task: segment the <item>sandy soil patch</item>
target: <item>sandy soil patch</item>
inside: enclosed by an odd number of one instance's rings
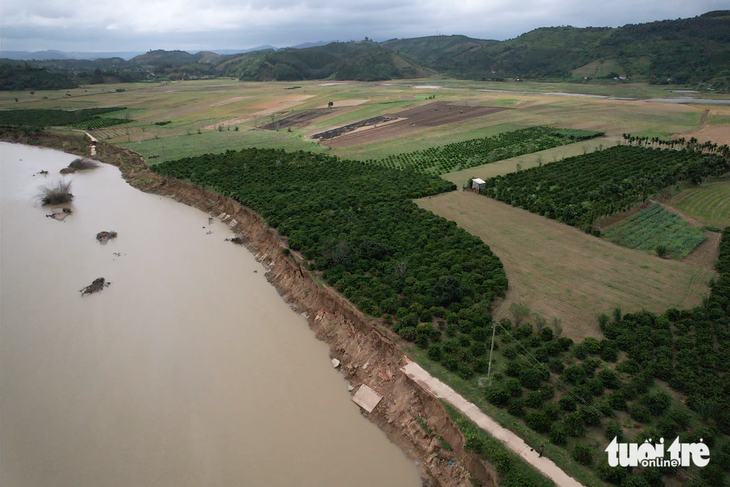
[[[672,307],[687,308],[700,304],[702,295],[708,291],[707,283],[714,272],[689,263],[662,259],[642,252],[624,248],[607,241],[590,236],[574,228],[474,193],[458,191],[420,200],[418,205],[455,222],[461,227],[482,239],[503,262],[509,282],[509,289],[505,299],[494,312],[495,317],[509,317],[508,307],[515,302],[523,302],[548,317],[557,316],[563,320],[564,334],[574,339],[600,335],[595,316],[619,306],[624,313],[645,310],[660,312]]]

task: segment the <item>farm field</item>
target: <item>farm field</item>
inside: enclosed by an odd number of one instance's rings
[[[567,157],[577,156],[589,152],[605,149],[618,144],[617,140],[603,137],[574,143],[506,159],[483,165],[444,174],[440,176],[462,188],[471,178],[488,179],[492,177],[499,176],[522,170],[557,161]]]
[[[684,258],[707,238],[702,228],[694,227],[677,214],[665,209],[659,203],[655,203],[648,208],[606,229],[601,233],[611,241],[628,248],[654,252],[658,255],[662,253],[675,259],[680,260]]]
[[[533,127],[500,134],[492,137],[477,138],[466,141],[449,144],[439,147],[388,156],[380,160],[372,159],[365,162],[389,168],[410,169],[420,173],[441,174],[459,168],[470,167],[498,161],[510,156],[516,156],[567,144],[576,139],[587,139],[600,134],[587,131],[557,131],[548,127]]]
[[[84,86],[71,90],[0,93],[0,109],[33,108],[52,108],[71,109],[120,106],[127,107],[124,117],[135,121],[121,126],[96,130],[99,139],[133,148],[145,156],[167,154],[178,156],[202,155],[213,148],[217,151],[253,146],[249,139],[260,141],[264,147],[280,146],[308,150],[330,150],[333,155],[359,160],[384,158],[389,155],[418,150],[538,125],[603,131],[611,138],[627,132],[642,136],[681,136],[703,130],[730,133],[730,107],[675,104],[544,94],[549,92],[594,94],[642,98],[673,98],[672,86],[663,87],[633,84],[620,85],[614,84],[499,83],[434,79],[397,81],[386,84],[357,82],[326,86],[319,82],[242,82],[232,79]],[[346,147],[323,148],[310,138],[313,134],[377,116],[402,112],[431,103],[434,96],[437,103],[509,109],[402,134],[390,134],[387,139],[369,140]],[[331,100],[334,106],[317,117],[265,136],[251,135],[250,130],[296,114],[326,107]],[[196,143],[184,144],[185,151],[178,150],[179,135],[197,138]],[[238,129],[234,137],[221,137],[218,131],[222,123],[224,131]],[[418,85],[440,86],[444,89],[416,89]],[[160,127],[155,122],[172,122]],[[266,144],[266,136],[276,140]]]
[[[501,112],[508,109],[500,107],[466,106],[455,103],[434,102],[421,106],[394,113],[398,119],[392,123],[377,125],[359,131],[348,133],[326,141],[325,144],[335,148],[344,148],[368,143],[407,134],[429,128],[454,123]]]
[[[707,225],[723,228],[730,225],[730,181],[706,183],[699,187],[691,188],[686,190],[672,198],[667,204]]]
[[[469,232],[480,237],[503,262],[509,283],[509,289],[505,300],[495,311],[496,317],[510,317],[508,307],[513,303],[525,303],[534,311],[542,312],[548,318],[556,316],[563,320],[564,334],[575,339],[601,336],[595,319],[599,313],[610,313],[615,306],[626,312],[635,312],[644,309],[658,313],[672,307],[687,308],[698,305],[708,290],[708,283],[714,272],[680,262],[661,259],[638,251],[630,250],[591,236],[568,226],[474,193],[457,191],[417,201],[418,205],[456,223]]]
[[[598,152],[594,152],[535,168],[489,179],[481,190],[482,194],[583,229],[588,229],[595,221],[618,212],[625,211],[649,198],[658,191],[686,180],[698,181],[709,176],[720,176],[730,170],[729,162],[719,155],[695,152],[620,145]]]

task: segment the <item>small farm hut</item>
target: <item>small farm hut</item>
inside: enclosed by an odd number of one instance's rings
[[[475,178],[473,179],[472,180],[472,191],[474,192],[478,192],[483,189],[485,188],[485,181],[479,178]]]

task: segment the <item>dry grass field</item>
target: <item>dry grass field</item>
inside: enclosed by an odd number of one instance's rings
[[[595,320],[598,314],[611,312],[613,308],[620,307],[624,313],[645,309],[658,313],[672,307],[687,308],[697,305],[708,291],[708,283],[714,272],[688,263],[662,259],[642,252],[628,249],[588,235],[574,228],[474,193],[457,191],[418,201],[419,206],[455,222],[469,232],[481,238],[502,259],[509,282],[509,290],[506,298],[495,311],[496,317],[509,317],[508,307],[515,302],[526,303],[533,311],[541,312],[548,318],[555,316],[563,319],[564,335],[575,339],[587,336],[601,336]]]
[[[699,187],[687,189],[674,197],[667,204],[707,225],[723,228],[730,225],[730,181],[724,181],[722,182],[706,183]]]

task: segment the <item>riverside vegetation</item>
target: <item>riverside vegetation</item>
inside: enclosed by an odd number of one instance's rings
[[[381,318],[393,331],[425,351],[429,360],[438,362],[465,381],[484,374],[488,367],[492,299],[504,295],[507,282],[500,262],[482,242],[445,220],[419,209],[409,200],[454,190],[455,186],[434,176],[302,152],[250,149],[165,162],[154,167],[155,172],[192,182],[235,199],[257,211],[288,240],[290,249],[301,252],[309,266],[365,313]],[[559,318],[548,327],[547,319],[522,306],[514,306],[512,319],[498,322],[494,382],[484,390],[484,397],[551,443],[567,449],[573,461],[592,470],[595,477],[617,485],[662,485],[665,477],[679,475],[677,469],[610,469],[600,458],[601,445],[616,436],[632,442],[679,435],[688,442],[701,437],[714,448],[710,467],[689,473],[693,486],[721,485],[730,467],[730,384],[727,380],[730,356],[730,228],[722,235],[717,281],[703,306],[690,310],[671,309],[660,315],[647,312],[624,314],[619,310],[597,317],[604,339],[586,338],[580,344],[562,336]],[[677,181],[727,173],[727,161],[719,156],[693,152],[621,146],[514,174],[515,179],[564,197],[567,206],[586,208],[565,223],[586,223],[648,198],[654,192]],[[580,177],[599,187],[608,184],[599,177],[615,173],[625,190],[605,187],[591,198],[599,211],[572,203],[570,198],[587,198],[572,187]],[[684,405],[672,397],[667,386],[687,397]],[[536,178],[546,173],[560,178],[559,183]],[[557,458],[560,467],[577,468]],[[496,179],[504,184],[511,176]]]

